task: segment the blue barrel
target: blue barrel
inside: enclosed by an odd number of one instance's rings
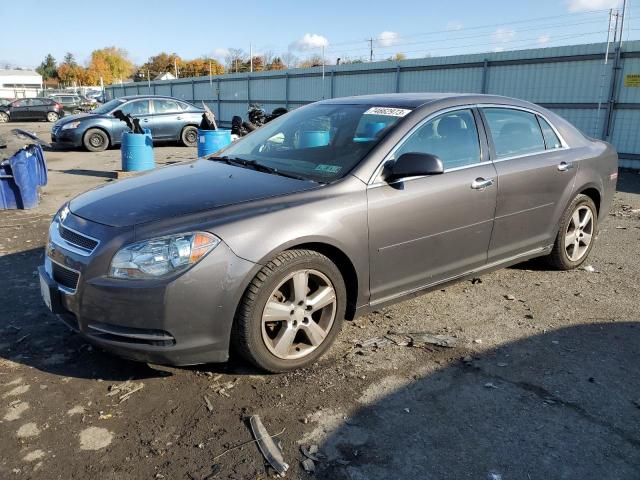
[[[320,131],[302,131],[299,142],[299,148],[304,148],[319,147],[328,145],[330,140],[330,135],[329,131],[324,130]]]
[[[129,132],[124,132],[122,136],[121,155],[123,171],[141,171],[154,169],[155,165],[152,136],[150,129],[143,129],[144,134],[136,134]]]
[[[214,130],[204,130],[198,129],[198,157],[204,157],[214,153],[225,147],[231,143],[231,130],[220,129]]]
[[[0,164],[0,209],[28,209],[36,207],[38,203],[38,175],[35,166],[35,157],[23,148],[11,157]]]

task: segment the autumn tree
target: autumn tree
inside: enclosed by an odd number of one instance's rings
[[[40,66],[36,68],[36,72],[42,76],[43,80],[47,80],[57,78],[57,65],[55,59],[51,54],[47,54]]]
[[[183,63],[182,72],[182,76],[187,77],[208,76],[210,73],[210,69],[212,75],[219,75],[224,73],[225,69],[217,60],[205,57],[186,61]]]
[[[319,55],[314,55],[299,63],[299,67],[302,68],[307,68],[311,67],[322,66],[323,64],[323,58]]]
[[[64,61],[57,67],[57,76],[61,82],[67,85],[82,84],[85,76],[85,69],[76,63],[73,53],[67,52],[64,57]]]
[[[267,66],[267,70],[285,70],[287,67],[284,63],[280,57],[275,57]]]
[[[145,79],[147,78],[147,71],[152,79],[157,76],[166,72],[174,73],[175,67],[176,65],[180,73],[185,63],[176,53],[168,54],[165,51],[151,57],[142,65],[138,69],[138,73],[135,77],[136,80]]]

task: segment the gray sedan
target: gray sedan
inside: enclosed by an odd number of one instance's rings
[[[70,327],[103,348],[132,359],[181,365],[225,361],[231,346],[260,368],[277,373],[313,363],[331,346],[346,319],[452,282],[544,255],[553,268],[571,269],[583,264],[593,246],[599,221],[610,207],[617,180],[617,154],[610,144],[588,138],[556,114],[531,103],[497,96],[438,94],[396,94],[333,99],[303,107],[272,121],[210,158],[175,165],[87,192],[62,207],[51,224],[44,266],[40,267],[41,291],[46,304]]]
[[[181,141],[185,146],[196,147],[197,137],[197,128],[204,110],[176,98],[159,96],[128,96],[114,99],[87,113],[67,116],[55,123],[52,129],[51,137],[53,145],[75,147],[83,147],[90,151],[97,152],[120,144],[122,135],[126,128],[126,124],[112,116],[117,109],[138,119],[142,127],[150,129],[154,140],[167,141]]]

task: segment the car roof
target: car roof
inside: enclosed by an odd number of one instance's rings
[[[455,103],[456,101],[462,103],[495,103],[508,105],[525,106],[531,106],[531,103],[521,100],[502,96],[470,93],[447,93],[428,92],[424,93],[404,93],[378,94],[344,97],[321,101],[318,103],[329,104],[348,104],[371,105],[387,107],[409,108],[414,109],[433,102],[440,101],[445,101],[448,103]]]
[[[169,96],[157,95],[132,95],[128,96],[124,96],[116,98],[118,99],[125,100],[127,101],[129,100],[140,99],[167,99],[176,100],[188,103],[190,103],[186,100],[184,100]]]

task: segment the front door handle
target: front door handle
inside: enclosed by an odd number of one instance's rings
[[[144,123],[148,123],[149,121],[150,120],[146,118],[144,119],[143,120]]]
[[[474,180],[471,185],[472,190],[473,189],[480,190],[484,190],[484,189],[493,185],[493,179],[485,179],[481,177],[479,177]]]
[[[558,171],[563,172],[565,172],[573,168],[573,164],[562,161],[557,167]]]
[[[177,120],[182,120],[182,117],[181,116],[177,116],[176,119]]]

